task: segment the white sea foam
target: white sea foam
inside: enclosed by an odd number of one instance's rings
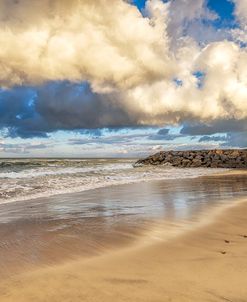
[[[31,160],[29,164],[22,165],[11,163],[7,168],[5,167],[0,169],[0,203],[4,203],[50,196],[58,194],[71,193],[94,189],[107,186],[126,184],[154,180],[192,178],[222,172],[224,169],[207,169],[203,168],[193,169],[180,169],[176,168],[159,166],[155,167],[148,167],[132,168],[133,161],[129,160],[112,160],[99,160],[58,160],[53,162],[42,160],[39,165],[35,166]]]
[[[79,173],[88,173],[92,172],[94,173],[108,171],[121,170],[130,169],[132,165],[128,164],[119,164],[117,165],[111,164],[109,165],[104,167],[100,166],[90,167],[81,167],[83,168],[75,167],[67,167],[69,168],[57,167],[56,165],[47,167],[41,167],[38,169],[30,169],[22,170],[17,172],[13,171],[0,173],[0,179],[3,178],[8,179],[13,179],[34,178],[43,176],[56,175],[76,174]],[[52,166],[53,167],[57,168],[54,170],[52,170]]]

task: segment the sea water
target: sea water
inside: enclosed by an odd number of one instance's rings
[[[158,166],[133,168],[134,159],[0,159],[0,203],[12,202],[56,195],[66,193],[80,192],[97,188],[115,185],[154,180],[193,178],[204,175],[208,175],[221,172],[219,169],[179,169],[170,167]]]

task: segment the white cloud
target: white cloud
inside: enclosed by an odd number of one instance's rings
[[[233,0],[235,4],[235,14],[239,20],[243,23],[241,24],[246,25],[247,17],[247,4],[246,0]]]
[[[167,39],[163,27],[159,24],[150,25],[150,19],[142,17],[137,8],[120,0],[112,1],[110,5],[106,0],[75,1],[59,0],[51,2],[47,0],[41,3],[28,0],[12,1],[0,0],[1,13],[0,42],[2,46],[0,50],[0,60],[2,67],[0,73],[0,83],[4,86],[29,83],[34,84],[50,80],[65,80],[78,81],[89,80],[96,88],[103,87],[103,91],[108,86],[127,87],[158,78],[167,77],[171,72],[172,65],[169,64]]]
[[[235,4],[235,15],[239,22],[240,22],[240,26],[237,28],[232,30],[232,34],[236,42],[241,43],[247,45],[247,1],[245,0],[233,0],[233,1]]]
[[[212,20],[218,17],[209,11],[204,0],[176,0],[164,3],[160,0],[147,0],[145,11],[146,17],[143,17],[136,7],[122,0],[108,1],[104,0],[66,1],[68,0],[42,1],[21,0],[17,2],[13,0],[0,0],[0,64],[0,85],[7,86],[45,83],[50,80],[89,81],[94,93],[103,95],[98,102],[103,104],[104,112],[94,118],[98,126],[116,125],[116,117],[110,116],[109,112],[125,112],[129,123],[140,125],[176,124],[185,120],[212,121],[219,119],[242,119],[247,117],[247,49],[225,40],[214,42],[212,28],[208,32],[208,45],[198,43],[193,33],[198,20]],[[245,29],[247,16],[247,5],[245,0],[236,0],[236,15],[241,23],[241,31]],[[200,86],[194,73],[198,71],[203,72],[205,76]],[[180,79],[182,86],[175,85],[173,78]],[[89,104],[90,112],[98,110]],[[221,36],[215,31],[217,39]],[[122,125],[127,122],[124,117]],[[55,105],[59,107],[59,99]],[[85,112],[83,103],[82,113]],[[93,121],[91,127],[95,126]]]

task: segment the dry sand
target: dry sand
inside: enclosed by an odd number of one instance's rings
[[[64,265],[59,265],[40,269],[20,275],[11,280],[0,282],[0,301],[36,302],[41,301],[57,302],[66,301],[93,301],[97,302],[112,301],[116,302],[121,301],[176,301],[180,302],[187,301],[227,301],[242,302],[247,301],[247,202],[241,200],[235,207],[230,207],[217,215],[214,222],[183,234],[166,242],[154,242],[150,245],[134,247],[87,260],[69,262]]]

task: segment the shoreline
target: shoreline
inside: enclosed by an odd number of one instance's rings
[[[81,193],[109,187],[118,186],[128,185],[142,183],[146,183],[158,181],[175,180],[178,178],[165,178],[161,177],[159,178],[141,179],[128,181],[124,181],[115,183],[108,182],[110,183],[100,184],[92,188],[91,187],[85,188],[78,190],[71,189],[71,191],[52,193],[48,193],[44,196],[38,194],[34,196],[27,196],[20,198],[16,199],[12,199],[0,202],[0,206],[3,205],[14,204],[20,202],[24,202],[33,201],[41,199],[51,197],[49,198],[63,196],[74,194],[79,194]],[[232,169],[226,168],[225,171],[218,171],[217,173],[217,169],[222,170],[224,169],[222,168],[215,168],[215,171],[212,171],[212,168],[200,168],[203,169],[207,170],[211,173],[208,174],[191,176],[192,177],[180,178],[181,179],[194,179],[202,177],[209,177],[213,176],[214,177],[226,175],[247,175],[247,170],[245,169]],[[185,170],[189,168],[184,168],[181,170]],[[173,167],[173,168],[177,169],[181,169],[179,168]],[[194,170],[199,168],[192,168]]]
[[[247,202],[246,198],[220,212],[209,223],[172,239],[166,242],[162,241],[146,246],[133,247],[106,254],[93,259],[70,261],[63,265],[56,265],[46,268],[37,269],[18,276],[7,282],[0,282],[0,300],[4,302],[13,301],[29,302],[34,300],[43,301],[157,301],[245,301],[247,293],[246,285],[247,273],[246,257],[247,253]]]
[[[182,220],[178,226],[174,221],[166,222],[158,221],[138,235],[133,242],[122,247],[106,249],[104,253],[88,258],[80,256],[55,263],[33,267],[6,280],[0,282],[0,301],[6,302],[15,301],[27,302],[35,300],[47,302],[54,301],[124,301],[187,301],[220,301],[228,299],[230,301],[245,301],[240,299],[247,296],[247,289],[240,296],[242,280],[247,281],[247,266],[244,258],[247,254],[247,200],[245,196],[239,198],[234,198],[231,203],[222,204],[202,212],[196,221],[184,223]],[[234,292],[229,293],[227,283],[234,282],[235,278],[239,281]],[[225,274],[220,275],[221,283],[216,279],[218,266],[222,269]],[[240,171],[227,171],[222,175],[238,175]],[[233,280],[229,280],[227,273],[230,267]],[[187,293],[187,286],[195,288],[192,292]],[[221,174],[214,174],[207,177],[213,177],[222,176]],[[200,280],[195,277],[198,273],[202,275]],[[240,175],[247,175],[246,171],[241,171]],[[210,280],[216,281],[217,287]],[[216,292],[215,297],[210,292]],[[215,270],[214,274],[210,273]]]

